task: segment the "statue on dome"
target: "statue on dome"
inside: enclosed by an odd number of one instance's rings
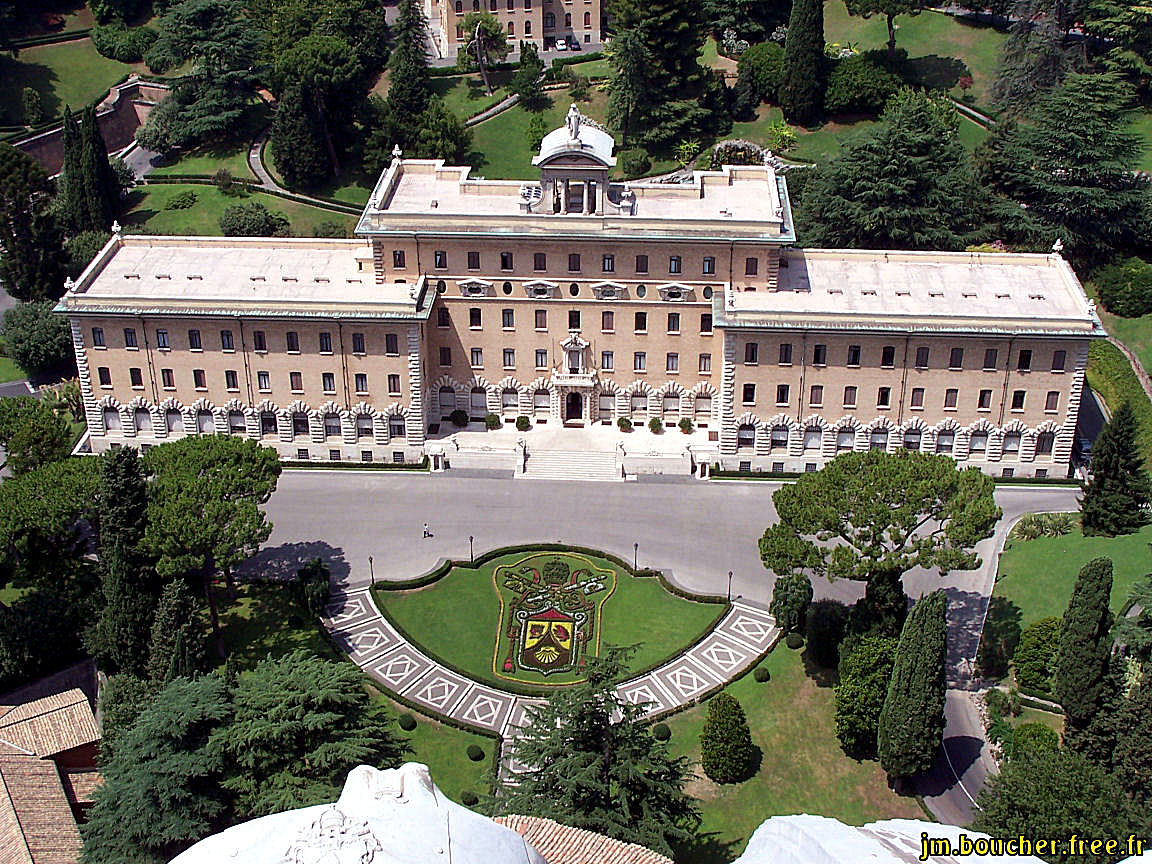
[[[572,103],[566,118],[570,141],[579,141],[579,132],[582,118],[575,103]]]

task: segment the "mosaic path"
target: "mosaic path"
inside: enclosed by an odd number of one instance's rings
[[[333,593],[322,621],[337,644],[368,674],[386,690],[432,713],[512,740],[525,724],[527,710],[544,700],[513,694],[474,680],[441,665],[403,638],[378,610],[367,588]],[[764,610],[735,601],[710,633],[688,650],[655,669],[620,684],[616,690],[630,703],[647,703],[648,715],[660,715],[687,705],[743,673],[774,645],[780,634],[773,618]],[[514,755],[508,767],[515,773]]]

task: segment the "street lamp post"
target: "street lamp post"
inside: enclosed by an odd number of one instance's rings
[[[474,560],[473,543],[474,539],[473,535],[469,535],[470,553],[470,560],[474,565]]]
[[[374,575],[373,556],[369,555],[368,558],[370,568],[371,584],[373,588],[375,584]]]
[[[728,574],[728,602],[731,603],[732,595],[731,589],[733,576],[733,571],[729,569]]]
[[[634,542],[634,569],[634,574],[638,568],[638,542]]]

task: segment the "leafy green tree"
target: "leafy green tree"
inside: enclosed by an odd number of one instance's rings
[[[796,483],[779,488],[772,497],[780,520],[765,531],[759,542],[762,563],[778,575],[806,571],[830,577],[866,581],[873,596],[892,597],[882,605],[905,604],[901,576],[914,567],[939,568],[942,572],[979,566],[974,544],[989,536],[1002,513],[993,500],[994,483],[976,468],[960,470],[949,456],[905,451],[890,454],[877,449],[865,452],[842,454],[819,471],[802,475]],[[897,635],[903,616],[881,628],[890,635]],[[857,633],[872,627],[857,627]]]
[[[108,677],[100,700],[102,720],[100,748],[102,765],[111,762],[117,749],[129,732],[139,716],[152,700],[153,692],[145,680],[126,674],[116,674]]]
[[[94,589],[90,566],[74,557],[53,566],[51,576],[59,580],[56,584],[44,579],[10,605],[0,604],[0,689],[6,690],[58,671],[81,658],[79,631],[93,609],[89,599]]]
[[[488,95],[495,91],[488,76],[490,67],[504,60],[511,50],[503,27],[495,16],[488,12],[469,12],[462,23],[466,41],[466,50],[458,54],[458,65],[463,69],[478,68]]]
[[[391,114],[385,103],[377,98],[370,99],[370,105],[375,121],[363,148],[363,162],[370,172],[381,173],[391,163],[393,147],[399,145],[409,158],[443,158],[450,164],[460,164],[466,157],[472,143],[472,134],[462,121],[446,108],[442,99],[434,95],[426,112],[414,120]]]
[[[233,689],[234,717],[229,724],[218,731],[213,743],[234,767],[224,785],[235,797],[236,815],[245,819],[331,801],[337,798],[348,771],[361,764],[392,768],[399,764],[406,745],[398,737],[390,717],[372,707],[359,670],[351,664],[323,659],[297,650],[278,659],[266,659],[241,676]]]
[[[389,58],[386,6],[374,0],[251,0],[245,4],[250,19],[264,30],[263,51],[264,64],[272,66],[301,40],[310,35],[324,35],[338,37],[349,45],[361,66],[370,73],[377,73]],[[393,35],[398,43],[400,38],[398,30]]]
[[[897,15],[903,14],[915,16],[921,12],[924,6],[922,0],[847,0],[846,6],[849,14],[867,19],[876,14],[884,15],[886,21],[888,36],[887,46],[889,59],[896,59],[896,29],[894,20]]]
[[[529,709],[530,721],[515,743],[515,757],[530,768],[516,777],[516,785],[505,786],[493,804],[503,813],[528,813],[647,847],[664,855],[671,854],[672,844],[689,840],[699,820],[698,809],[682,789],[692,774],[687,759],[671,756],[666,743],[656,740],[643,717],[643,707],[622,700],[613,684],[621,675],[626,654],[615,648],[604,658],[589,659],[587,683],[558,689],[543,706]]]
[[[1148,520],[1147,509],[1152,491],[1136,441],[1137,427],[1135,415],[1129,403],[1124,402],[1104,427],[1093,447],[1091,480],[1085,485],[1081,506],[1081,523],[1084,534],[1111,536],[1136,533]]]
[[[1127,606],[1133,611],[1140,609],[1136,614],[1127,614],[1120,617],[1113,628],[1113,638],[1124,646],[1127,654],[1146,664],[1152,661],[1152,574],[1146,574],[1138,579],[1130,591]]]
[[[1114,777],[1065,747],[1055,753],[1026,752],[1006,763],[997,775],[992,775],[977,800],[979,809],[972,828],[998,838],[1039,837],[1124,837],[1142,832],[1143,828],[1130,800]],[[1101,854],[1070,854],[1066,848],[1047,859],[1062,864],[1110,864],[1115,857]]]
[[[258,201],[250,201],[227,206],[218,221],[222,232],[225,236],[289,236],[289,223],[287,217],[279,211],[270,210]]]
[[[175,579],[164,585],[151,627],[146,668],[147,681],[157,689],[177,677],[192,677],[205,663],[205,641],[195,597],[183,580]]]
[[[534,43],[521,41],[520,46],[520,60],[518,68],[512,79],[511,86],[512,92],[520,96],[520,102],[527,110],[535,112],[541,110],[546,104],[543,91],[543,80],[544,64],[539,55]]]
[[[811,581],[806,574],[797,573],[779,576],[776,580],[773,589],[772,599],[769,609],[783,633],[798,632],[804,625],[808,608],[812,600],[813,592]]]
[[[1056,655],[1062,619],[1053,616],[1035,622],[1023,630],[1013,658],[1013,663],[1018,684],[1023,691],[1044,696],[1051,694]]]
[[[1107,266],[1094,275],[1093,280],[1099,292],[1100,298],[1111,313],[1125,317],[1139,317],[1152,312],[1152,265],[1135,256]]]
[[[775,27],[787,22],[791,4],[785,0],[723,0],[704,0],[704,19],[714,36],[721,39],[727,30],[733,30],[737,37],[753,43],[766,39]]]
[[[549,131],[547,122],[542,113],[534,113],[530,119],[525,133],[528,143],[529,149],[534,152],[538,151],[544,137]]]
[[[0,447],[6,452],[6,460],[0,464],[0,468],[7,467],[15,474],[24,474],[48,463],[63,460],[69,456],[71,448],[71,433],[67,422],[39,400],[28,396],[20,396],[0,399]]]
[[[75,358],[70,327],[66,318],[53,312],[55,301],[28,302],[7,310],[4,315],[0,333],[6,352],[27,374],[34,375],[57,373],[75,375]]]
[[[331,167],[326,153],[323,130],[307,104],[300,86],[291,85],[284,89],[278,101],[269,140],[269,144],[275,164],[289,188],[299,188],[321,183],[329,177]]]
[[[905,623],[896,652],[891,678],[878,725],[877,750],[881,765],[891,777],[907,778],[927,770],[933,765],[942,743],[945,723],[944,710],[947,687],[945,668],[947,649],[946,614],[947,600],[943,591],[937,590],[920,599],[915,605]]]
[[[94,794],[94,804],[82,829],[82,864],[120,864],[125,861],[163,863],[202,837],[224,826],[229,800],[221,784],[229,764],[222,749],[207,746],[211,735],[230,721],[231,711],[224,682],[214,674],[191,680],[177,678],[160,691],[138,717],[101,769],[104,781]]]
[[[31,87],[24,87],[22,91],[22,101],[23,117],[25,125],[30,126],[34,126],[40,123],[43,118],[43,113],[42,100],[39,91]]]
[[[867,635],[862,637],[851,637],[842,644],[840,652],[839,680],[835,687],[835,725],[837,737],[844,752],[855,759],[871,758],[876,754],[878,724],[884,705],[897,647],[897,640],[887,636]]]
[[[635,30],[625,30],[614,37],[606,50],[613,72],[608,87],[608,111],[614,127],[621,135],[623,144],[627,144],[642,124],[650,86],[649,73],[651,66],[648,49],[640,33]]]
[[[393,26],[394,46],[389,62],[389,88],[386,102],[388,113],[395,118],[415,118],[423,114],[428,108],[433,93],[428,74],[427,24],[421,0],[399,0],[398,14]],[[396,141],[402,148],[406,146],[407,141]]]
[[[1083,6],[1084,22],[1087,32],[1108,40],[1108,49],[1103,59],[1104,67],[1123,76],[1141,88],[1143,95],[1147,97],[1152,81],[1152,9],[1139,0],[1089,0]]]
[[[67,275],[75,280],[103,248],[111,237],[111,233],[96,231],[86,231],[70,237],[65,243],[65,252],[67,260]]]
[[[1045,12],[1045,0],[1017,0],[1013,12],[1015,20],[1001,49],[991,93],[992,101],[1011,117],[1025,114],[1039,96],[1060,85],[1072,68],[1073,56],[1066,43],[1064,31],[1056,17]]]
[[[823,102],[823,85],[825,68],[823,10],[823,0],[794,0],[785,43],[783,66],[784,70],[778,96],[785,118],[793,123],[808,124],[815,119]]]
[[[981,677],[997,680],[1006,677],[1009,672],[1009,664],[1021,640],[1021,626],[1022,612],[1016,604],[1004,597],[992,596],[989,600],[989,604],[976,658],[978,673]]]
[[[739,702],[727,692],[723,691],[709,699],[707,716],[700,736],[701,766],[705,774],[716,783],[736,783],[747,779],[755,766],[755,751],[745,713]]]
[[[1079,572],[1068,607],[1063,616],[1055,663],[1054,694],[1064,709],[1067,727],[1066,737],[1074,737],[1076,732],[1085,728],[1102,705],[1105,696],[1104,685],[1108,671],[1111,646],[1110,632],[1113,620],[1109,605],[1112,583],[1112,561],[1107,558],[1096,558],[1084,565]]]
[[[9,295],[20,301],[53,300],[64,294],[62,235],[51,209],[51,187],[47,176],[34,159],[11,145],[0,142],[0,281]]]

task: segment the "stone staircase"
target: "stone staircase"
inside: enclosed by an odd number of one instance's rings
[[[615,452],[544,450],[534,452],[530,450],[527,456],[524,473],[517,472],[515,476],[520,479],[574,480],[585,481],[620,481],[624,479]]]

